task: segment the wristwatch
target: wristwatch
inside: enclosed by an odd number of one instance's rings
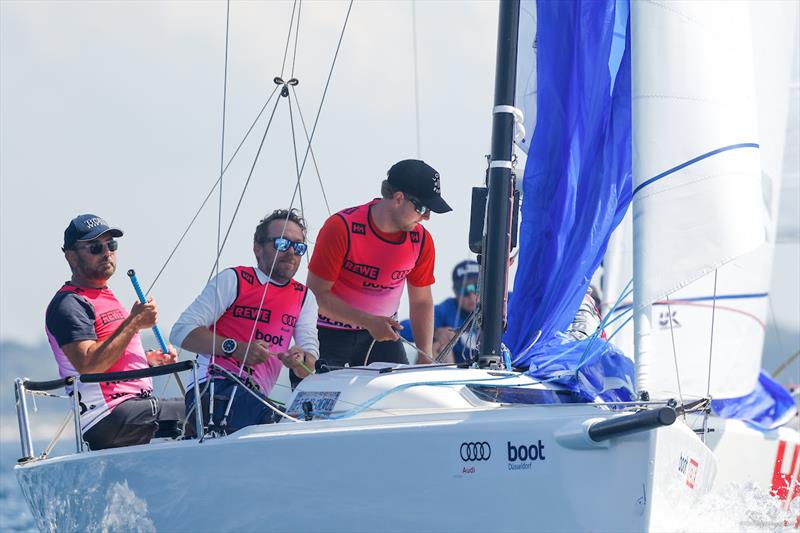
[[[238,345],[236,340],[231,338],[227,338],[221,343],[221,348],[222,352],[226,355],[232,355],[236,350]]]

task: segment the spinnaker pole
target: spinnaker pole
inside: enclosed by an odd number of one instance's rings
[[[508,271],[508,261],[510,250],[513,191],[512,180],[512,148],[514,129],[514,116],[513,112],[516,78],[517,48],[520,4],[519,0],[501,0],[499,7],[499,19],[490,166],[487,181],[488,193],[482,250],[481,273],[481,297],[482,317],[479,341],[479,366],[483,368],[500,365],[502,359],[501,344],[505,324]]]

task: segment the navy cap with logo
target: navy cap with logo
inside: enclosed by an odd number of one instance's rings
[[[454,287],[459,287],[468,281],[473,280],[477,281],[480,272],[479,263],[473,260],[464,260],[455,266],[452,273],[452,279]]]
[[[414,159],[407,159],[394,164],[387,173],[387,178],[390,185],[402,192],[407,193],[419,199],[421,203],[436,213],[445,213],[453,210],[441,196],[440,177],[439,173],[423,161]]]
[[[76,217],[72,220],[65,230],[64,235],[64,243],[63,247],[65,250],[73,247],[77,241],[88,241],[96,238],[105,233],[110,232],[113,237],[120,237],[124,234],[120,229],[109,226],[107,222],[102,218],[92,214],[84,214]]]

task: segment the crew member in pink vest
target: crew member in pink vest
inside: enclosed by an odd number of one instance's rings
[[[257,266],[241,266],[225,269],[210,281],[199,296],[181,315],[173,327],[169,338],[173,343],[198,354],[202,395],[201,399],[205,426],[209,423],[211,410],[215,430],[230,433],[247,426],[273,422],[273,410],[264,404],[284,365],[300,379],[314,369],[319,353],[316,324],[318,309],[315,297],[304,285],[293,278],[307,249],[305,223],[297,211],[293,209],[276,211],[260,221],[255,231],[253,246]],[[194,394],[186,394],[186,413],[194,410]],[[194,434],[193,421],[187,420],[187,434]],[[212,379],[214,392],[213,401],[209,401]],[[250,390],[242,390],[235,380],[244,384]]]
[[[128,371],[175,362],[177,353],[170,346],[168,355],[158,350],[145,352],[139,334],[140,330],[150,328],[156,323],[157,309],[151,298],[147,304],[134,303],[129,314],[106,284],[116,270],[118,239],[124,232],[108,225],[104,219],[86,213],[72,220],[64,233],[63,251],[73,275],[54,296],[46,310],[46,332],[62,377],[91,373]],[[158,420],[177,420],[183,418],[183,402],[179,400],[159,400],[152,396],[152,380],[147,378],[124,382],[91,384],[77,383],[81,411],[80,419],[83,438],[92,450],[148,443],[158,428]]]
[[[398,332],[402,327],[396,318],[404,286],[408,286],[410,323],[419,353],[417,362],[430,363],[433,327],[433,304],[431,286],[434,282],[435,249],[431,234],[419,223],[430,218],[430,212],[444,213],[452,210],[441,196],[439,173],[423,161],[410,159],[401,161],[392,166],[381,186],[382,197],[362,205],[340,211],[327,219],[319,234],[309,267],[308,284],[319,302],[320,314],[318,323],[321,359],[330,366],[356,366],[378,361],[400,363],[408,363]]]

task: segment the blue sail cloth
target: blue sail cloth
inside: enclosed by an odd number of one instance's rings
[[[589,398],[602,395],[612,400],[613,394],[604,383],[631,384],[633,368],[630,361],[604,341],[595,338],[588,353],[585,344],[564,343],[559,334],[567,329],[607,248],[608,238],[621,220],[631,200],[631,152],[630,41],[628,37],[613,85],[611,71],[619,57],[611,52],[618,7],[614,0],[562,1],[540,0],[537,4],[537,84],[537,122],[524,174],[519,266],[508,313],[508,329],[504,340],[512,353],[515,367],[530,368],[531,375],[541,378],[552,377],[551,371],[559,372],[556,381],[577,389]],[[627,385],[618,394],[628,396],[631,391]],[[623,14],[627,20],[627,3]]]
[[[754,390],[749,394],[743,397],[712,401],[712,408],[715,413],[722,417],[742,420],[754,427],[763,431],[773,430],[785,424],[795,416],[797,410],[794,400],[789,392],[769,375],[766,371],[762,370]]]

